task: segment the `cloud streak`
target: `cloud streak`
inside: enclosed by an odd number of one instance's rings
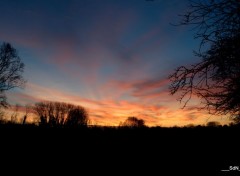
[[[204,120],[208,119],[208,115],[199,112],[195,110],[187,110],[175,109],[167,106],[161,105],[147,104],[143,102],[137,101],[115,100],[110,99],[100,100],[91,99],[53,89],[30,83],[28,83],[26,89],[32,90],[27,93],[21,92],[15,92],[9,93],[10,101],[15,101],[15,99],[21,99],[21,105],[32,103],[33,104],[36,102],[44,100],[53,101],[67,102],[83,106],[88,110],[90,118],[93,124],[104,125],[117,125],[128,117],[131,116],[135,116],[141,118],[145,120],[147,125],[152,126],[158,125],[163,126],[171,126],[175,124],[181,125],[185,125],[190,123],[197,124],[204,124]],[[154,87],[155,84],[150,84],[150,87]],[[144,88],[147,85],[141,84]]]
[[[175,98],[169,95],[168,89],[169,81],[166,77],[176,65],[192,62],[191,47],[197,43],[182,29],[177,29],[169,25],[170,21],[175,21],[179,9],[183,8],[184,1],[180,3],[175,0],[170,2],[160,1],[153,3],[129,1],[110,1],[106,0],[76,1],[71,0],[54,1],[48,0],[36,1],[26,0],[22,2],[3,0],[0,7],[1,14],[0,19],[0,39],[12,43],[19,50],[19,54],[26,65],[25,77],[29,82],[24,90],[16,90],[8,93],[9,101],[13,104],[18,103],[22,104],[31,103],[44,100],[68,102],[81,105],[87,108],[93,121],[99,124],[117,125],[120,121],[124,121],[129,116],[137,116],[146,120],[148,125],[162,125],[185,124],[189,122],[197,122],[202,123],[198,118],[201,114],[191,110],[186,111],[180,110]]]

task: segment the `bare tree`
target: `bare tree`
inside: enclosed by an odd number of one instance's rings
[[[129,117],[122,123],[120,123],[120,126],[127,127],[145,127],[145,121],[143,119],[139,119],[136,117]]]
[[[59,117],[58,115],[60,110],[58,107],[58,104],[60,103],[56,102],[44,101],[43,102],[39,102],[34,105],[33,108],[34,112],[39,116],[40,124],[40,125],[44,125],[55,126],[59,124],[57,122]],[[61,103],[64,104],[63,106],[65,106],[65,104],[66,103]]]
[[[181,25],[193,25],[196,32],[195,38],[200,38],[201,40],[199,51],[195,51],[195,55],[201,59],[201,61],[188,67],[184,66],[178,67],[174,73],[170,77],[171,83],[170,90],[171,94],[180,93],[179,100],[184,102],[184,108],[194,94],[200,98],[203,105],[201,108],[208,109],[210,113],[217,114],[229,114],[233,116],[240,113],[240,94],[239,96],[240,88],[240,49],[240,1],[236,0],[211,0],[207,1],[192,2],[190,5],[190,10],[187,14],[183,15],[184,20],[182,21]],[[205,43],[208,47],[203,50],[203,46]]]
[[[219,39],[231,38],[238,34],[239,34],[240,24],[240,0],[211,0],[207,1],[203,0],[191,0],[188,7],[189,11],[183,15],[179,15],[183,18],[179,25],[193,25],[193,30],[197,31],[193,37],[201,39],[200,47],[205,44],[209,44],[214,43],[219,41]]]
[[[45,102],[39,102],[34,105],[36,106],[33,106],[33,110],[39,117],[39,124],[42,125],[46,125],[48,122],[46,110],[46,107]]]
[[[6,123],[6,119],[4,117],[4,112],[0,110],[0,124],[2,124]]]
[[[14,109],[12,115],[11,116],[11,120],[10,118],[11,122],[12,123],[17,123],[18,119],[17,121],[18,114],[19,116],[18,110],[19,112],[20,105],[19,104],[15,104],[17,105],[13,106]]]
[[[23,87],[24,83],[25,85],[25,80],[24,80],[22,75],[24,70],[24,64],[22,63],[20,58],[17,53],[16,49],[15,49],[8,43],[3,43],[0,47],[0,107],[6,107],[7,105],[6,97],[5,95],[5,91],[9,90],[16,87]]]
[[[55,126],[62,126],[66,125],[68,126],[83,125],[87,125],[89,121],[88,116],[86,110],[82,107],[62,102],[43,101],[43,102],[36,103],[33,107],[34,112],[39,116],[40,125]]]
[[[31,110],[31,106],[28,104],[26,105],[25,106],[25,115],[23,116],[23,120],[22,124],[24,125],[26,123],[28,115],[29,114]]]

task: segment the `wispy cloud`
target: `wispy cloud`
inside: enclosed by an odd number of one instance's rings
[[[45,0],[34,2],[30,0],[26,0],[22,2],[14,1],[4,1],[0,7],[1,14],[0,19],[0,39],[11,43],[18,49],[19,53],[26,65],[26,77],[28,81],[25,90],[9,92],[8,96],[10,103],[32,103],[43,100],[68,102],[81,105],[87,108],[93,121],[100,124],[116,125],[130,116],[137,116],[144,119],[150,125],[162,125],[185,124],[189,122],[200,122],[201,113],[188,109],[189,111],[181,110],[174,97],[169,95],[168,88],[169,81],[166,76],[178,63],[182,64],[182,60],[192,62],[191,51],[188,47],[195,42],[181,29],[177,29],[169,25],[172,20],[176,20],[177,11],[184,6],[185,1],[180,3],[176,0],[170,1],[157,1],[153,3],[129,1],[107,1],[108,3],[99,0],[83,1],[49,1]],[[206,114],[203,113],[204,119]]]
[[[110,99],[100,100],[85,98],[78,95],[69,94],[69,93],[60,91],[56,89],[53,89],[29,83],[27,86],[27,89],[32,90],[27,93],[19,92],[12,92],[8,94],[9,100],[11,101],[20,103],[21,106],[27,104],[45,100],[52,101],[68,102],[85,107],[88,111],[93,124],[106,125],[117,125],[128,117],[131,116],[135,116],[141,118],[145,120],[147,125],[152,126],[158,125],[163,126],[172,126],[176,124],[180,126],[190,124],[205,124],[209,117],[209,116],[206,112],[205,114],[194,109],[183,110],[178,107],[172,107],[161,105],[147,104],[141,101],[114,100]],[[225,124],[228,120],[224,118],[221,123]],[[215,121],[216,118],[213,115],[212,117]],[[18,102],[17,99],[22,100]]]

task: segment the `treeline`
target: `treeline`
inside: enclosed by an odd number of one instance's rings
[[[73,128],[80,127],[92,127],[94,126],[101,127],[97,125],[93,125],[90,119],[87,111],[84,107],[75,105],[69,103],[61,102],[48,101],[44,101],[33,104],[35,105],[27,105],[21,110],[26,112],[20,118],[18,112],[20,108],[18,105],[14,106],[12,115],[7,119],[2,111],[0,118],[0,124],[13,125],[13,124],[18,125],[28,125],[46,127],[69,127]],[[124,128],[146,128],[148,127],[143,119],[137,118],[139,117],[130,116],[123,121],[118,124],[120,125],[113,127]],[[170,128],[190,128],[211,127],[227,127],[227,124],[223,126],[218,122],[214,121],[210,121],[203,125],[199,125],[189,124],[182,127],[175,126]],[[228,126],[239,126],[239,118],[234,118],[232,122]],[[35,116],[35,120],[32,122],[33,117],[34,116],[30,117],[30,112]]]
[[[11,117],[6,118],[5,114],[2,110],[1,114],[0,123],[3,124],[23,124],[21,125],[31,124],[36,126],[55,127],[61,127],[66,126],[71,127],[86,126],[90,124],[90,122],[89,117],[87,111],[84,107],[62,102],[47,101],[43,101],[41,102],[36,103],[33,105],[26,105],[25,107],[21,107],[19,105],[15,105],[12,109],[13,113],[9,116]],[[21,108],[24,113],[23,117],[19,119],[19,109]],[[32,118],[29,114],[33,114]],[[33,120],[34,116],[35,118],[33,122]]]
[[[91,121],[89,117],[89,115],[87,111],[84,107],[80,106],[77,106],[69,103],[61,102],[47,101],[43,101],[41,102],[36,103],[33,105],[27,105],[23,108],[25,108],[25,113],[20,121],[17,118],[20,107],[19,105],[15,105],[13,108],[13,112],[8,121],[5,117],[4,119],[4,113],[2,112],[0,120],[0,123],[3,124],[9,123],[16,124],[20,124],[24,125],[27,123],[27,119],[29,119],[29,114],[30,112],[36,116],[38,118],[33,122],[36,126],[59,127],[84,127],[89,126],[91,125]],[[123,122],[119,122],[119,127],[124,127],[141,128],[146,127],[145,121],[136,117],[129,117]]]

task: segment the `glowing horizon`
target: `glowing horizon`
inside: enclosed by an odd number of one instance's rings
[[[165,105],[158,105],[148,104],[143,102],[125,101],[126,100],[116,101],[111,99],[107,99],[100,101],[86,98],[76,95],[59,91],[59,90],[42,87],[41,86],[27,83],[25,90],[20,91],[18,92],[16,91],[8,93],[10,98],[10,102],[18,102],[20,106],[23,106],[27,104],[34,105],[34,103],[44,101],[51,101],[64,102],[82,106],[87,110],[92,124],[108,126],[118,126],[120,122],[122,122],[130,116],[134,116],[145,120],[147,126],[161,126],[165,127],[178,126],[183,126],[191,124],[196,125],[205,125],[209,121],[217,121],[224,125],[229,123],[229,119],[226,117],[219,119],[218,116],[209,115],[207,112],[203,112],[196,109],[192,107],[187,107],[184,109],[180,109],[183,105],[176,101],[174,105],[171,101],[171,106]],[[165,92],[163,92],[161,98],[169,101],[168,94]],[[20,112],[23,117],[24,107],[21,107]],[[28,94],[23,93],[26,91]],[[129,86],[126,87],[130,88]]]

